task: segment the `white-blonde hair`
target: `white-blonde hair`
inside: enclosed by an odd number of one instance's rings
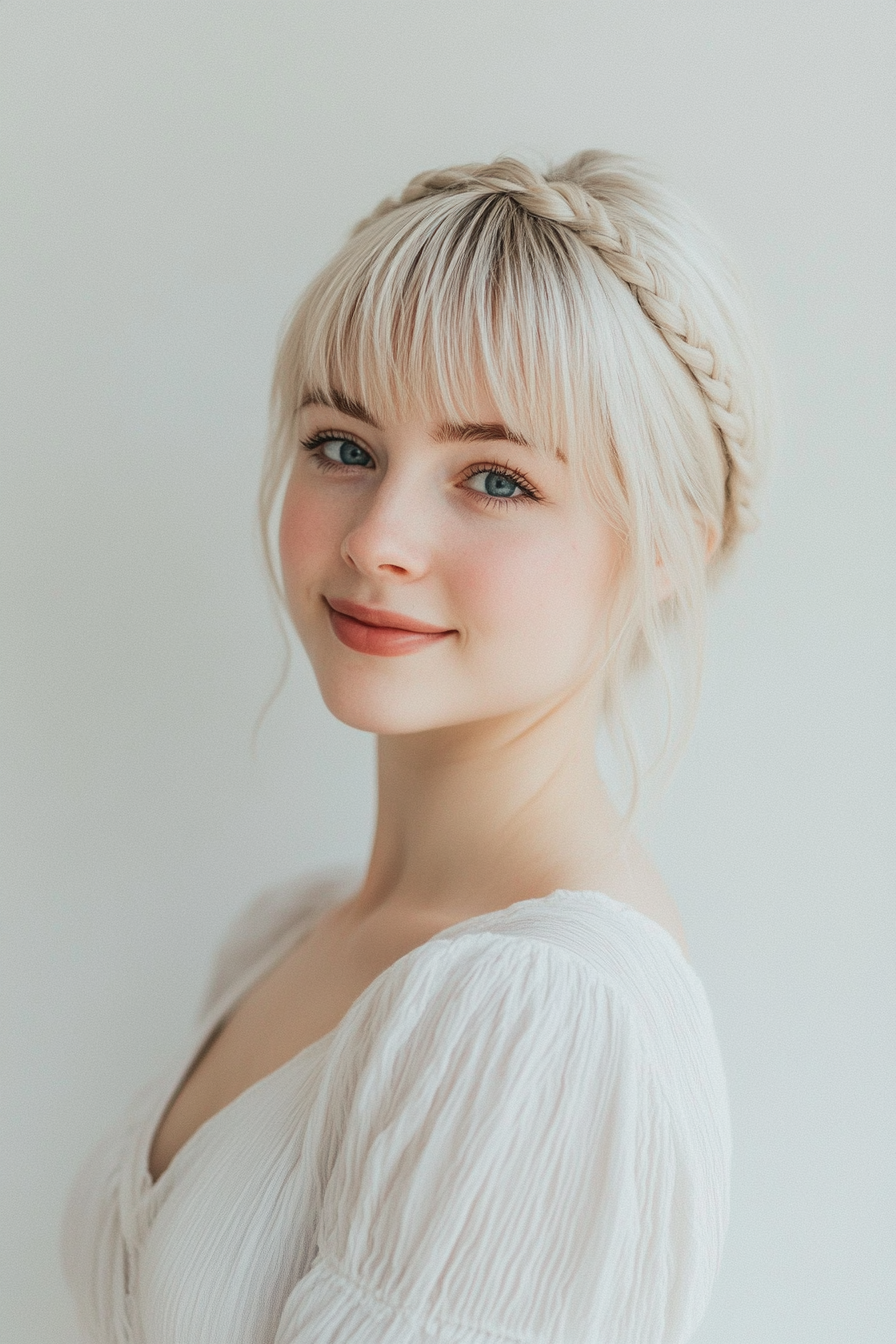
[[[680,749],[691,726],[699,689],[708,581],[724,567],[744,533],[755,526],[754,498],[768,436],[765,370],[744,294],[715,240],[687,208],[636,161],[604,151],[586,151],[543,173],[512,157],[420,174],[355,227],[349,239],[302,295],[280,346],[273,381],[271,434],[261,487],[260,510],[266,558],[276,581],[270,537],[271,513],[297,445],[295,419],[304,399],[323,395],[362,404],[377,420],[419,415],[458,422],[473,419],[484,391],[509,427],[542,452],[562,454],[589,487],[622,539],[625,559],[614,611],[612,645],[603,668],[605,721],[619,731],[632,769],[631,817],[644,771],[626,713],[626,688],[637,669],[658,666],[667,688],[666,740],[651,769]],[[672,645],[687,651],[686,706],[678,734],[672,732]],[[665,570],[673,596],[656,601],[657,560]]]

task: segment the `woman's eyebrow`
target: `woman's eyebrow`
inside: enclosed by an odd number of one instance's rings
[[[457,443],[505,441],[527,448],[531,446],[522,436],[510,430],[501,422],[470,422],[466,423],[444,422],[436,430],[432,437],[436,443]],[[312,390],[301,399],[300,409],[310,405],[318,405],[331,408],[351,417],[362,421],[377,429],[382,429],[371,413],[362,403],[335,390]]]
[[[439,443],[458,442],[507,441],[527,448],[531,445],[521,436],[508,429],[503,423],[453,423],[447,422],[440,425],[433,436],[434,440]]]
[[[377,429],[382,429],[379,424],[363,404],[335,390],[327,392],[320,390],[312,390],[303,397],[299,406],[299,410],[311,405],[318,405],[331,408],[351,417],[362,421]]]

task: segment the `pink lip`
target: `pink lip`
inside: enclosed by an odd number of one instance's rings
[[[392,630],[413,630],[422,635],[447,635],[452,632],[441,625],[430,625],[425,621],[416,621],[413,616],[402,616],[401,611],[387,611],[385,607],[365,607],[359,602],[344,602],[333,597],[329,597],[324,600],[336,611],[341,611],[344,616],[351,616],[357,621],[363,621],[365,625],[380,625],[387,626]]]
[[[340,642],[358,652],[383,656],[398,656],[415,652],[454,632],[386,609],[374,608],[343,600],[325,599],[332,628]]]

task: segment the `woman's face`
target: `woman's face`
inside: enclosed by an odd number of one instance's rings
[[[329,710],[344,723],[377,734],[412,733],[531,710],[548,710],[590,679],[605,652],[607,620],[621,545],[589,491],[575,485],[566,461],[538,453],[508,434],[493,406],[483,399],[474,422],[460,425],[416,420],[376,424],[363,407],[334,396],[339,405],[310,401],[298,413],[301,439],[285,495],[278,537],[288,606]]]

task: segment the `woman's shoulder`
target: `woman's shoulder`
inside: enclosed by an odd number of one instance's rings
[[[705,995],[699,977],[670,930],[633,906],[595,890],[557,889],[545,897],[522,901],[450,927],[436,935],[436,939],[450,940],[477,934],[487,934],[529,945],[544,963],[563,958],[576,961],[588,975],[622,995],[639,997],[645,993],[668,995],[673,988],[684,994]]]
[[[597,1036],[610,1026],[614,1032],[623,1024],[629,1045],[650,1068],[678,1109],[694,1091],[705,1093],[712,1106],[723,1112],[727,1107],[727,1088],[713,1013],[702,980],[671,932],[641,911],[602,892],[563,889],[541,900],[519,902],[492,916],[444,931],[439,938],[461,940],[466,933],[492,934],[508,950],[503,975],[513,982],[534,975],[549,987],[554,1029],[559,1021],[561,1034],[577,1031],[587,1016]],[[513,945],[526,949],[525,955],[513,957]],[[484,946],[479,955],[490,955]]]
[[[674,1151],[680,1179],[723,1197],[731,1144],[727,1092],[711,1016],[698,979],[672,936],[639,913],[597,892],[559,891],[449,926],[394,963],[355,1003],[335,1033],[326,1073],[334,1114],[354,1117],[344,1156],[353,1189],[376,1151],[378,1173],[394,1147],[395,1162],[404,1163],[408,1141],[418,1143],[422,1132],[438,1137],[438,1153],[450,1154],[478,1143],[470,1139],[469,1126],[481,1125],[483,1134],[510,1143],[522,1162],[511,1179],[536,1180],[530,1156],[547,1184],[558,1175],[538,1166],[544,1153],[619,1155],[618,1170],[650,1185],[653,1177],[639,1166],[645,1134],[654,1134],[657,1151]],[[449,1131],[456,1121],[462,1130],[456,1145]],[[544,1139],[530,1126],[544,1122]],[[565,1147],[556,1140],[562,1130],[569,1138]]]
[[[545,897],[527,900],[450,925],[398,960],[357,999],[345,1021],[346,1038],[354,1037],[353,1022],[370,1045],[405,1041],[408,1049],[427,1051],[433,1046],[420,1026],[427,1019],[441,1050],[452,1031],[461,1036],[488,1023],[486,1031],[503,1031],[506,1025],[530,1041],[549,1036],[556,1050],[590,1029],[595,1043],[608,1031],[626,1035],[642,1060],[650,1055],[659,1074],[676,1071],[688,1057],[702,1069],[718,1072],[718,1049],[712,1016],[703,985],[672,934],[637,910],[596,891],[558,890]]]

